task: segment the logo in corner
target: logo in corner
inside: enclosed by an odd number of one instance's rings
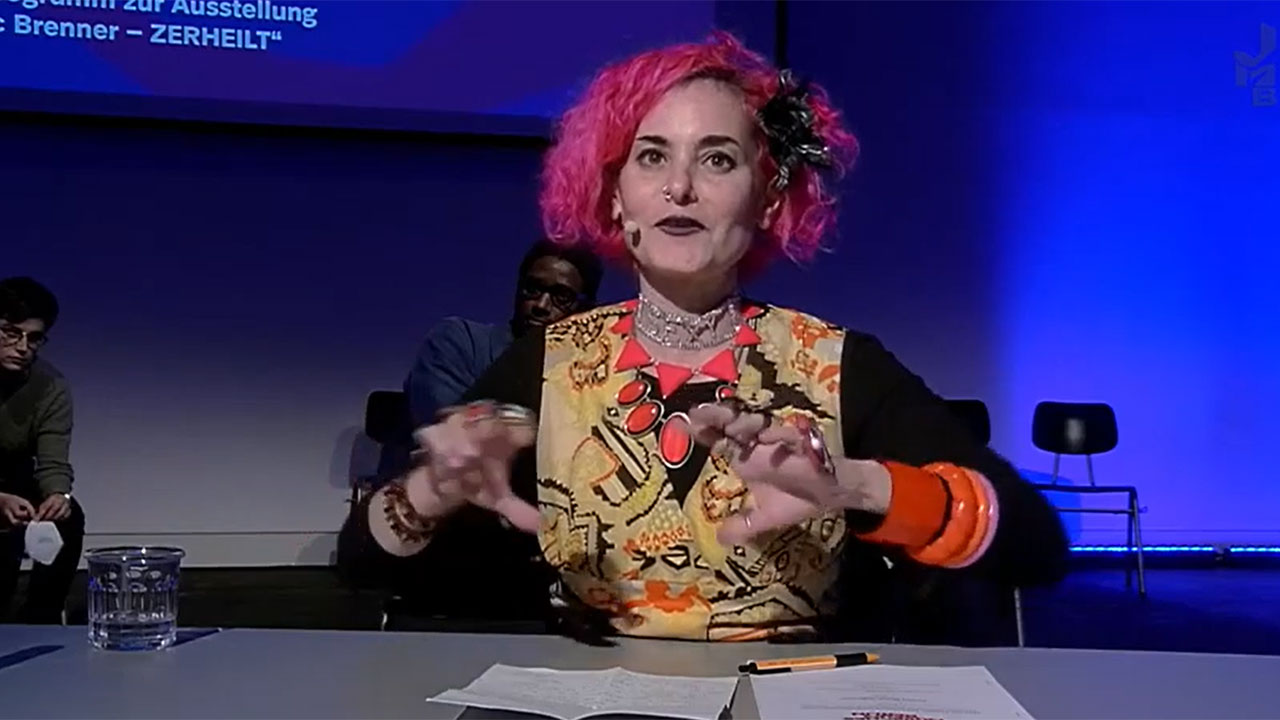
[[[1276,28],[1263,22],[1260,29],[1259,52],[1255,55],[1241,51],[1234,52],[1235,66],[1235,82],[1237,87],[1247,87],[1251,89],[1252,103],[1253,107],[1273,107],[1277,105],[1276,86],[1276,70],[1274,62],[1267,62],[1273,55],[1276,44]]]

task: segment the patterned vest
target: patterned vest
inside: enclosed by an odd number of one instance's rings
[[[834,513],[758,537],[746,546],[724,547],[715,538],[721,520],[751,502],[750,493],[724,457],[702,451],[684,453],[685,463],[666,459],[681,456],[679,436],[662,431],[667,422],[688,422],[671,397],[657,401],[657,423],[635,423],[628,410],[633,394],[637,371],[616,369],[624,341],[619,322],[631,312],[631,304],[618,304],[569,318],[548,328],[537,451],[538,500],[543,514],[539,537],[544,556],[577,599],[610,612],[617,631],[629,635],[706,640],[751,640],[811,628],[816,618],[834,611],[833,587],[846,528],[843,514]],[[793,310],[758,305],[748,323],[760,340],[739,352],[737,386],[731,391],[753,406],[767,406],[781,419],[799,412],[821,426],[833,455],[843,455],[839,407],[840,363],[844,331]]]

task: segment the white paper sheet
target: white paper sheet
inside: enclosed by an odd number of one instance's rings
[[[882,717],[901,720],[1031,720],[1031,716],[995,679],[984,667],[913,667],[882,665],[854,667],[751,677],[751,683],[761,720],[877,720]]]
[[[650,675],[632,672],[619,668],[597,671],[563,671],[540,668],[520,668],[496,664],[463,689],[446,691],[429,699],[434,702],[536,714],[568,720],[612,714],[645,715],[693,720],[716,720],[730,703],[736,688],[737,677],[703,678]]]

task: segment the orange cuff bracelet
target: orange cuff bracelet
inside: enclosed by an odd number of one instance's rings
[[[971,543],[979,524],[978,502],[977,497],[978,489],[966,471],[954,465],[943,463],[936,463],[925,467],[925,471],[935,474],[945,482],[951,496],[951,506],[949,518],[940,535],[932,542],[909,553],[910,557],[924,565],[944,566],[957,559]]]
[[[969,542],[959,554],[945,565],[950,568],[956,569],[965,567],[977,561],[987,551],[994,536],[999,514],[998,502],[994,490],[984,476],[971,470],[964,470],[973,484],[977,500],[977,526]]]
[[[976,472],[948,463],[936,463],[920,468],[893,462],[884,462],[893,483],[889,510],[880,526],[872,532],[858,535],[863,540],[904,546],[912,559],[923,564],[952,568],[961,568],[971,564],[983,555],[990,545],[998,518],[998,505],[993,489],[985,478]]]
[[[892,484],[889,509],[879,527],[870,532],[858,535],[862,540],[918,548],[927,544],[937,535],[946,516],[948,499],[946,491],[938,475],[901,463],[886,461],[881,464],[889,471]]]
[[[985,552],[994,529],[994,493],[981,475],[948,463],[934,463],[923,469],[940,477],[946,482],[952,498],[950,517],[940,536],[926,546],[907,553],[911,558],[923,564],[953,568],[963,567],[973,562]]]

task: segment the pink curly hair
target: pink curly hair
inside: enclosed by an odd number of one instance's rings
[[[584,242],[601,255],[615,257],[626,256],[620,225],[611,217],[611,203],[619,172],[627,160],[633,138],[642,119],[669,90],[691,80],[708,77],[726,82],[741,90],[748,110],[754,115],[779,88],[779,71],[727,32],[715,32],[706,42],[678,45],[647,52],[601,70],[579,102],[562,116],[555,143],[545,157],[540,201],[543,223],[549,238],[565,244]],[[772,224],[743,260],[743,271],[750,273],[780,253],[796,261],[810,260],[821,246],[822,238],[835,222],[835,200],[819,172],[803,164],[793,171],[790,183],[780,194],[780,206]],[[839,112],[831,106],[824,90],[810,83],[807,101],[815,118],[815,131],[829,146],[837,175],[844,172],[857,156],[857,140],[842,125]],[[763,131],[757,132],[763,178],[773,179],[777,165],[768,153]]]

